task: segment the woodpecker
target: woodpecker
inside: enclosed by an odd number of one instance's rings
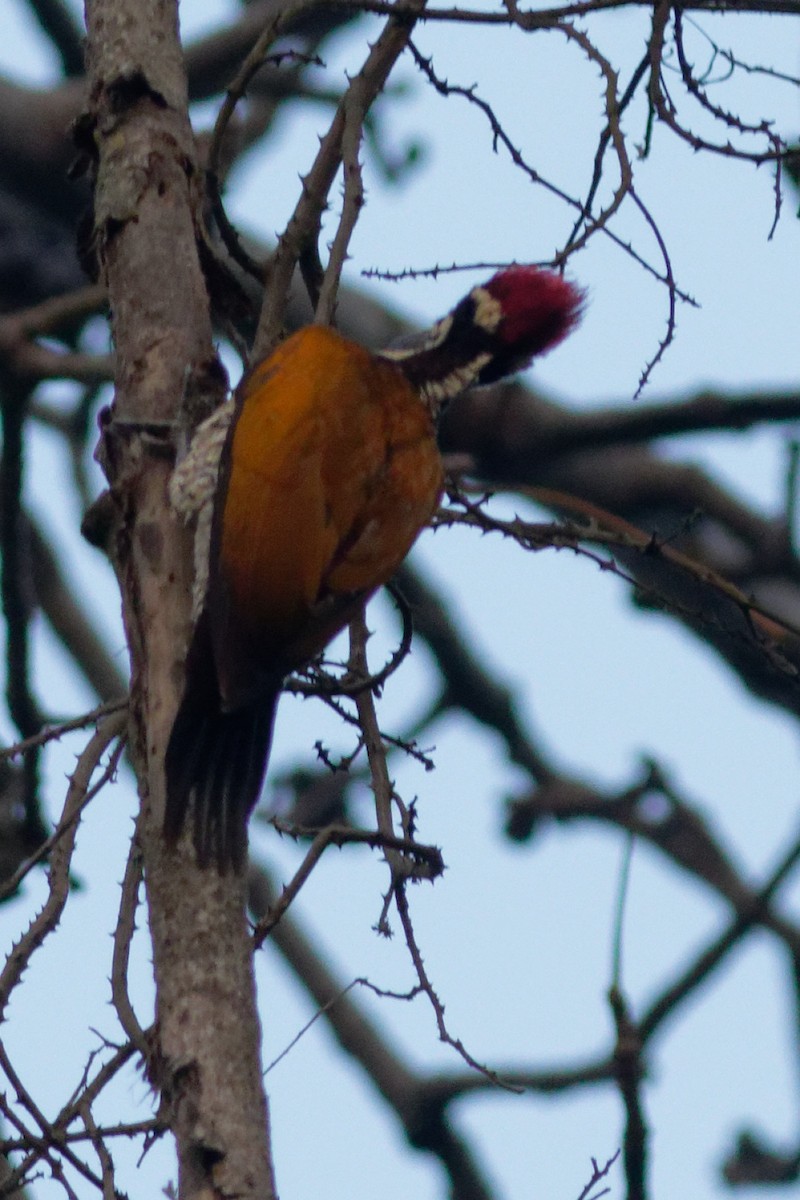
[[[561,341],[579,320],[584,294],[562,276],[531,266],[512,266],[474,289],[428,331],[375,354],[327,327],[311,324],[292,335],[245,375],[235,394],[199,427],[169,483],[170,503],[178,518],[194,527],[193,629],[186,657],[185,688],[166,750],[165,840],[174,845],[190,814],[198,863],[241,871],[247,855],[247,823],[263,784],[278,699],[285,676],[316,658],[377,588],[388,582],[435,511],[442,493],[443,469],[436,439],[437,421],[446,403],[471,385],[490,383],[523,367]]]

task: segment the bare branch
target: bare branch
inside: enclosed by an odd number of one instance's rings
[[[53,837],[50,858],[49,895],[43,907],[11,952],[0,975],[0,1013],[5,1012],[12,992],[18,984],[34,953],[57,926],[63,912],[69,892],[69,871],[80,814],[86,806],[102,789],[115,772],[122,748],[119,744],[96,784],[91,785],[91,780],[103,754],[113,740],[120,736],[126,724],[126,714],[117,712],[102,722],[82,753],[70,781],[60,822]]]
[[[313,166],[302,182],[303,193],[285,230],[281,235],[267,275],[267,297],[260,317],[253,350],[256,357],[263,357],[278,340],[290,284],[296,265],[300,265],[313,303],[317,298],[318,236],[329,193],[342,161],[342,141],[345,133],[346,115],[352,96],[358,96],[355,110],[364,114],[384,86],[397,59],[406,47],[415,19],[424,7],[424,0],[407,5],[399,19],[392,16],[367,56],[363,66],[351,82],[338,108],[327,134],[323,137]]]

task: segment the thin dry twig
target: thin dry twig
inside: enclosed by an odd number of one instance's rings
[[[653,588],[649,589],[610,559],[597,556],[582,543],[589,543],[609,549],[629,550],[658,559],[686,574],[705,589],[730,603],[748,619],[744,630],[726,629],[726,634],[753,642],[768,658],[775,668],[793,679],[800,675],[800,668],[781,653],[781,641],[789,635],[800,637],[800,629],[773,612],[715,571],[650,534],[646,534],[628,522],[577,498],[545,488],[526,489],[534,500],[583,514],[586,523],[569,521],[536,523],[517,518],[506,520],[494,517],[479,505],[466,503],[463,511],[452,507],[439,510],[433,521],[434,527],[457,525],[473,526],[485,533],[494,532],[511,539],[526,550],[568,549],[594,562],[603,570],[618,576],[641,591],[651,591],[653,601],[694,620],[718,623],[719,617],[709,609],[691,609]]]
[[[241,64],[235,76],[227,88],[225,98],[218,112],[207,153],[207,182],[215,220],[226,248],[233,258],[248,274],[261,281],[264,275],[264,265],[256,262],[244,247],[236,231],[227,218],[220,191],[221,163],[225,137],[236,109],[257,72],[269,61],[271,48],[284,31],[289,28],[302,13],[312,10],[319,5],[319,0],[296,0],[276,13],[263,29]]]
[[[322,139],[314,164],[302,181],[302,194],[285,229],[278,239],[278,244],[267,273],[267,292],[254,344],[255,357],[263,357],[277,341],[283,322],[289,288],[296,266],[300,265],[312,303],[317,304],[321,272],[317,242],[330,189],[341,166],[348,111],[353,103],[356,112],[365,114],[384,86],[395,63],[406,47],[416,18],[424,8],[424,0],[415,0],[404,6],[402,16],[391,16],[382,32],[372,47],[361,69],[351,80],[327,132]]]
[[[378,694],[388,678],[396,672],[410,652],[413,638],[413,624],[410,612],[401,592],[390,582],[386,587],[401,617],[402,627],[400,642],[382,668],[366,677],[353,678],[349,673],[337,678],[317,665],[310,668],[311,682],[307,683],[298,678],[291,679],[284,687],[298,695],[332,697],[340,696],[353,697],[366,690]]]
[[[610,1189],[606,1188],[599,1192],[595,1192],[593,1196],[589,1196],[597,1184],[607,1177],[612,1167],[617,1161],[619,1157],[619,1150],[600,1168],[597,1161],[593,1158],[591,1159],[592,1169],[592,1176],[576,1200],[600,1200],[601,1197],[608,1194]]]
[[[328,261],[321,284],[315,314],[315,322],[328,325],[333,321],[342,269],[346,260],[348,248],[364,203],[364,188],[359,154],[364,131],[364,125],[373,97],[365,79],[361,76],[348,90],[343,102],[344,124],[341,141],[344,182],[344,194],[341,214],[330,250]]]
[[[492,1084],[501,1089],[515,1093],[521,1092],[520,1088],[474,1058],[461,1040],[449,1031],[445,1018],[445,1008],[435,989],[429,976],[417,941],[408,903],[405,880],[399,879],[394,882],[393,892],[394,900],[403,930],[405,939],[416,973],[420,990],[428,999],[434,1012],[440,1041],[450,1046],[456,1051],[466,1064],[481,1074]]]
[[[149,1057],[149,1048],[147,1039],[133,1008],[128,990],[128,973],[130,949],[136,927],[136,913],[138,905],[138,895],[143,876],[142,855],[137,828],[133,834],[121,890],[119,914],[115,928],[111,978],[113,1004],[123,1030],[147,1064]]]
[[[348,826],[333,824],[317,830],[286,823],[274,817],[271,823],[279,832],[297,838],[313,838],[312,842],[300,866],[288,884],[284,885],[279,898],[264,917],[260,918],[253,932],[254,946],[259,948],[281,919],[296,897],[329,846],[367,845],[374,849],[392,851],[417,861],[420,874],[424,871],[426,878],[432,879],[442,874],[444,867],[441,851],[436,847],[421,844],[408,837],[387,836],[377,831],[354,829]]]
[[[617,92],[618,76],[608,59],[600,52],[585,32],[567,22],[556,27],[568,40],[576,43],[590,61],[598,67],[605,84],[605,106],[606,126],[601,136],[610,140],[616,155],[619,178],[611,199],[598,215],[590,220],[588,212],[584,208],[584,220],[587,226],[585,233],[569,241],[562,252],[560,261],[565,261],[568,256],[584,246],[589,238],[598,231],[606,228],[612,218],[619,210],[632,187],[633,177],[625,140],[620,123],[621,107]]]
[[[86,1103],[93,1104],[102,1092],[136,1053],[136,1048],[131,1041],[113,1049],[111,1057],[101,1064],[94,1076],[90,1077],[90,1069],[95,1056],[98,1052],[94,1051],[79,1083],[70,1099],[58,1114],[53,1122],[53,1128],[58,1130],[60,1136],[71,1137],[66,1131],[72,1123],[81,1117],[82,1105]],[[74,1140],[83,1140],[85,1133],[75,1133]],[[144,1033],[152,1038],[154,1032],[152,1028]]]
[[[31,1129],[24,1129],[20,1122],[15,1122],[30,1149],[24,1160],[13,1172],[4,1185],[6,1189],[19,1184],[28,1174],[37,1161],[45,1160],[52,1175],[63,1187],[68,1188],[61,1161],[63,1159],[86,1180],[102,1191],[102,1180],[74,1152],[70,1147],[62,1143],[54,1127],[43,1114],[10,1061],[4,1045],[0,1041],[0,1068],[4,1071],[16,1094],[18,1103],[28,1112],[41,1132],[36,1133]],[[10,1120],[13,1114],[6,1103],[5,1108],[6,1115]]]
[[[760,165],[765,162],[774,161],[776,166],[773,190],[775,201],[773,222],[768,234],[769,240],[773,236],[781,215],[782,199],[781,175],[782,161],[788,147],[781,137],[773,130],[774,121],[763,119],[756,123],[749,123],[712,102],[696,77],[688,60],[683,35],[683,21],[680,9],[676,9],[673,16],[674,30],[674,42],[682,80],[689,93],[714,120],[728,130],[765,139],[770,147],[767,151],[752,152],[732,144],[728,138],[722,143],[715,143],[694,134],[678,121],[671,107],[667,109],[669,126],[696,150],[702,150]]]
[[[39,747],[60,739],[67,734],[94,724],[105,716],[126,710],[128,703],[127,697],[119,700],[104,703],[92,710],[79,716],[46,727],[33,737],[21,740],[10,746],[0,749],[0,761],[12,760],[25,754],[35,747]]]
[[[614,96],[614,104],[608,116],[607,132],[616,148],[620,165],[620,182],[610,206],[597,218],[589,219],[585,203],[570,195],[528,163],[520,150],[512,141],[490,104],[478,95],[476,86],[465,87],[450,83],[436,74],[432,59],[423,55],[411,40],[409,46],[417,67],[441,96],[459,95],[477,107],[485,116],[491,128],[494,148],[502,144],[514,165],[525,173],[532,184],[540,186],[577,212],[579,223],[587,223],[584,235],[578,239],[571,233],[563,249],[553,256],[552,265],[560,266],[596,232],[603,234],[659,282],[670,285],[670,279],[640,255],[630,243],[617,235],[609,225],[610,218],[618,209],[630,188],[632,177],[628,155],[619,128],[619,106],[616,101],[616,76],[608,62],[600,55],[601,63],[605,65],[607,93]],[[453,271],[502,266],[507,264],[470,264],[408,269],[392,272],[373,269],[362,272],[365,276],[393,280],[421,276],[435,276]],[[550,22],[545,27],[558,30],[582,44],[582,35],[556,22]],[[697,303],[689,294],[676,287],[674,295],[693,306]],[[528,14],[521,14],[513,20],[527,30],[531,27]]]
[[[407,812],[396,793],[389,777],[385,748],[378,723],[372,692],[362,691],[355,698],[356,708],[370,767],[371,784],[375,800],[377,828],[384,838],[391,840],[395,837],[393,807],[396,802],[400,807],[404,835],[411,834]],[[350,625],[350,650],[349,669],[356,678],[369,675],[366,648],[369,633],[363,609]],[[383,909],[377,925],[378,931],[387,936],[390,932],[386,916],[394,881],[415,876],[419,866],[414,861],[387,846],[385,856],[391,872],[392,882],[385,896]]]
[[[34,953],[58,925],[69,894],[69,869],[75,842],[78,818],[83,809],[105,786],[115,773],[122,750],[122,743],[116,747],[97,783],[91,786],[91,780],[104,752],[122,733],[128,720],[125,713],[117,713],[105,719],[93,735],[80,757],[70,781],[59,827],[64,833],[55,839],[50,855],[49,896],[42,908],[9,954],[0,977],[0,1014],[5,1012],[12,992],[18,984]]]

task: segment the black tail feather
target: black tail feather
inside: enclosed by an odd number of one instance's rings
[[[231,867],[239,871],[245,863],[247,850],[247,822],[262,789],[280,689],[276,686],[251,705],[230,713],[222,713],[214,680],[195,678],[189,672],[186,691],[175,720],[165,756],[166,796],[164,835],[169,844],[177,842],[191,810],[195,850],[201,867],[215,862],[221,873]]]

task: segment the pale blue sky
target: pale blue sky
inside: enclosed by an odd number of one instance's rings
[[[482,651],[522,697],[524,708],[562,764],[614,786],[630,781],[641,753],[655,755],[704,809],[756,881],[797,822],[797,726],[746,695],[737,680],[670,620],[634,613],[620,582],[564,552],[523,556],[513,547],[463,532],[423,536],[417,559],[449,595]],[[503,797],[523,781],[515,770],[495,762],[496,742],[464,720],[448,720],[435,729],[437,771],[429,776],[413,764],[394,763],[401,793],[419,796],[420,837],[442,844],[449,871],[434,888],[415,888],[412,900],[421,945],[452,1027],[477,1058],[495,1064],[558,1064],[603,1050],[611,1034],[605,1001],[622,843],[601,830],[549,829],[534,846],[512,849],[498,839]],[[648,396],[679,395],[707,382],[733,388],[797,384],[797,260],[800,232],[791,199],[772,242],[771,172],[694,154],[658,127],[650,160],[636,165],[639,190],[667,238],[678,280],[703,306],[679,309],[679,335],[655,374]],[[654,1046],[646,1105],[651,1128],[653,1200],[716,1200],[723,1195],[713,1167],[741,1121],[752,1121],[774,1138],[797,1139],[797,1079],[786,1057],[792,1025],[783,966],[766,937],[754,937]],[[368,206],[353,243],[349,279],[357,283],[360,269],[549,257],[566,231],[563,211],[492,152],[484,121],[459,99],[443,105],[406,63],[397,72],[411,89],[387,117],[392,138],[425,141],[426,160],[398,190],[386,190],[367,158]],[[80,834],[75,868],[88,887],[70,902],[62,931],[38,956],[13,1005],[5,1035],[9,1050],[39,1099],[57,1107],[77,1084],[95,1029],[118,1038],[105,980],[133,800],[125,778],[95,803]],[[445,1194],[438,1168],[410,1152],[354,1068],[338,1057],[320,1021],[268,1077],[283,1199],[324,1193],[328,1199],[438,1200]],[[602,84],[597,71],[554,34],[531,36],[429,25],[417,34],[420,47],[452,83],[478,84],[535,165],[577,193],[589,178]],[[554,1101],[493,1095],[458,1110],[504,1200],[574,1200],[588,1178],[590,1155],[604,1161],[620,1143],[620,1107],[611,1088]],[[535,379],[577,407],[631,402],[640,371],[659,343],[666,315],[666,292],[600,235],[570,266],[591,297],[582,328],[535,371]],[[640,846],[635,852],[625,930],[625,984],[640,1007],[724,919],[723,908]],[[408,987],[413,980],[402,941],[381,942],[372,931],[386,879],[382,866],[356,851],[332,854],[303,893],[298,908],[347,981],[364,974],[382,987]],[[281,228],[326,116],[319,108],[281,122],[278,136],[230,182],[229,212],[265,237]],[[65,499],[67,482],[50,435],[37,433],[29,469],[31,501],[57,536],[123,660],[115,584],[98,557],[75,538],[76,514]],[[783,432],[685,440],[668,451],[706,463],[746,497],[775,512],[782,500]],[[269,949],[258,957],[267,1062],[289,1042],[311,1014],[305,999]],[[700,22],[743,53],[797,75],[800,65],[788,19],[731,17]],[[459,1070],[459,1060],[437,1042],[433,1015],[422,1001],[408,1006],[361,996],[419,1066]],[[272,766],[287,766],[323,735],[336,747],[347,744],[318,705],[283,701]],[[459,275],[367,286],[397,306],[426,318],[443,313],[474,279]],[[13,0],[0,50],[0,68],[21,79],[45,83],[51,70],[19,0]],[[750,76],[720,95],[720,103],[774,116],[780,131],[796,133],[800,113],[790,89]],[[647,20],[635,12],[616,12],[588,26],[626,80],[643,46]],[[92,703],[44,630],[37,650],[41,685],[67,713]],[[431,688],[421,651],[387,687],[380,719],[391,730]],[[140,1170],[121,1181],[132,1197],[153,1195],[173,1171],[168,1147],[155,1147]],[[48,797],[56,813],[80,739],[71,739],[48,755]],[[332,87],[358,64],[363,42],[347,34],[326,52]],[[293,848],[258,829],[255,846],[288,878],[298,858]],[[198,0],[181,5],[187,31],[211,28],[229,5]],[[5,939],[24,926],[43,881],[0,913]],[[616,228],[655,262],[655,243],[632,210]],[[140,936],[135,989],[146,1021],[150,992],[147,945]],[[142,1078],[131,1071],[116,1093],[129,1110],[148,1097]],[[377,600],[370,621],[391,636],[389,609]],[[644,137],[641,105],[630,116],[631,145]],[[611,1197],[625,1194],[619,1171],[611,1179]],[[55,1186],[41,1183],[36,1198],[56,1196]],[[799,887],[785,897],[800,914]]]

